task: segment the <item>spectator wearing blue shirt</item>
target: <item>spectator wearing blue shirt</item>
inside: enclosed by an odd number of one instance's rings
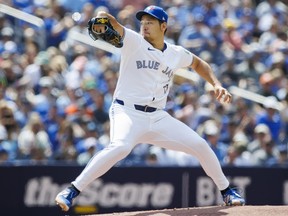
[[[257,116],[256,119],[256,125],[261,124],[261,123],[265,124],[269,127],[273,141],[277,144],[280,142],[280,136],[283,129],[283,123],[281,119],[281,116],[278,109],[279,109],[278,102],[275,96],[269,96],[265,102],[264,103],[264,112]]]
[[[202,51],[210,50],[210,43],[214,43],[214,39],[212,36],[212,32],[204,22],[204,16],[201,14],[195,14],[194,18],[194,22],[190,25],[184,28],[179,37],[178,42],[181,46],[183,46],[195,54],[199,56]]]
[[[205,25],[209,25],[210,20],[212,20],[217,19],[218,15],[216,8],[215,10],[215,5],[216,1],[214,0],[205,0],[200,3],[202,4],[198,4],[193,8],[192,13],[192,14],[196,14],[203,17],[203,21]]]
[[[213,151],[216,155],[219,161],[219,162],[223,164],[225,156],[227,155],[228,146],[219,140],[219,126],[215,120],[209,120],[205,122],[203,126],[204,128],[204,134],[205,138]]]

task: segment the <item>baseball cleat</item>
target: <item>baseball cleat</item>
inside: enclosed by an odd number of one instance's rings
[[[69,187],[65,189],[58,194],[55,199],[56,204],[64,211],[68,211],[69,209],[72,205],[74,198],[75,198],[79,195],[79,191],[72,187]]]
[[[241,206],[245,205],[245,201],[235,190],[231,189],[229,189],[223,196],[223,200],[226,206]]]

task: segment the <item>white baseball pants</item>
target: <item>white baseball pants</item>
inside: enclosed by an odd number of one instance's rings
[[[192,155],[198,159],[206,174],[212,178],[219,190],[224,190],[230,185],[223,173],[219,162],[215,154],[205,140],[185,124],[169,115],[168,113],[162,110],[158,110],[150,113],[136,110],[134,108],[125,106],[119,104],[113,103],[110,109],[110,132],[111,142],[106,148],[96,154],[90,161],[85,168],[72,184],[81,191],[89,184],[97,178],[104,174],[119,161],[127,156],[138,143],[149,143],[164,148],[184,152]]]

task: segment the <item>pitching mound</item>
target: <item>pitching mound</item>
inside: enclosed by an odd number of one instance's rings
[[[225,216],[229,215],[238,216],[288,216],[288,206],[237,206],[233,207],[221,206],[213,206],[211,207],[204,207],[176,209],[169,209],[153,211],[131,212],[116,213],[106,214],[98,214],[94,216]]]

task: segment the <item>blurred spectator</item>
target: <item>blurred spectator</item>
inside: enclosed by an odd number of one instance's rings
[[[57,139],[59,143],[59,147],[54,153],[53,157],[55,160],[62,161],[76,161],[78,154],[77,156],[76,144],[81,137],[83,137],[84,133],[82,129],[79,126],[79,124],[70,122],[66,120],[62,122],[59,128],[57,136]]]
[[[80,0],[71,4],[71,1],[67,0],[62,0],[57,2],[60,2],[61,6],[62,6],[67,10],[71,11],[75,12],[73,11],[78,11],[82,9],[86,2],[87,4],[88,0]],[[104,1],[96,1],[99,2],[106,2]]]
[[[210,61],[207,61],[211,64],[214,64],[218,66],[222,65],[226,60],[227,56],[225,56],[225,54],[222,49],[223,49],[224,36],[224,32],[221,25],[221,20],[218,18],[213,18],[215,19],[210,19],[209,22],[208,26],[210,27],[212,35],[211,35],[213,39],[211,41],[209,45],[210,46],[210,50],[208,52],[211,56]],[[215,73],[217,73],[217,70],[215,70]],[[203,58],[206,60],[208,59]],[[208,51],[203,51],[206,52]]]
[[[52,152],[51,145],[48,135],[44,129],[44,127],[43,123],[39,114],[35,112],[32,112],[29,117],[27,124],[21,131],[19,134],[18,141],[19,154],[18,158],[21,159],[29,159],[39,161],[43,160],[47,160],[52,156]]]
[[[7,82],[7,85],[11,86],[15,85],[19,77],[19,73],[18,75],[14,69],[13,64],[14,64],[12,60],[8,59],[1,61],[0,63],[0,67],[4,74],[5,78]]]
[[[255,25],[256,21],[255,16],[255,3],[254,1],[246,0],[241,0],[243,1],[239,1],[239,3],[240,5],[235,9],[237,18],[240,19],[239,23],[238,30],[242,36],[243,40],[245,40],[246,43],[250,43],[253,42],[253,38],[255,34]]]
[[[273,96],[273,83],[274,79],[271,73],[270,72],[267,72],[263,73],[260,77],[259,81],[260,85],[260,89],[259,93],[264,96]]]
[[[269,166],[277,161],[278,156],[279,152],[276,147],[274,142],[271,140],[269,141],[264,142],[263,146],[261,146],[261,148],[255,151],[252,155],[253,161],[255,161],[255,164],[259,166]]]
[[[247,54],[247,58],[248,58],[246,63],[247,63],[245,75],[245,80],[247,81],[249,77],[252,82],[256,82],[258,83],[259,76],[260,76],[267,70],[266,66],[262,60],[264,57],[266,53],[264,51],[260,46],[258,43],[251,43],[249,46],[249,50]],[[259,85],[257,84],[256,84],[257,86]]]
[[[278,145],[281,140],[281,135],[284,131],[284,127],[278,108],[279,110],[278,100],[273,96],[269,96],[264,102],[264,108],[263,112],[259,114],[256,118],[256,125],[261,124],[261,123],[265,124],[269,127],[273,141]]]
[[[211,148],[214,152],[218,159],[221,164],[223,164],[225,156],[227,155],[227,150],[228,146],[219,140],[219,135],[221,126],[214,120],[208,120],[203,123],[203,135],[204,137],[207,141]]]
[[[93,140],[94,144],[95,144],[95,148],[98,151],[102,150],[105,147],[98,141],[99,135],[99,129],[93,119],[88,117],[82,116],[79,125],[83,130],[83,135],[76,144],[75,146],[78,153],[82,153],[88,150],[86,144],[90,142]],[[92,138],[94,138],[93,139],[89,139]]]
[[[223,164],[229,166],[241,167],[242,166],[252,166],[256,163],[253,160],[251,153],[247,151],[248,141],[247,137],[245,136],[243,132],[237,132],[234,136],[231,144],[228,149],[227,155],[225,156]]]
[[[269,26],[271,27],[262,33],[259,38],[259,44],[261,47],[262,48],[267,51],[270,51],[270,47],[277,38],[277,33],[279,29],[279,24],[277,19],[273,18],[271,18],[271,23],[270,25],[267,23],[264,25]]]
[[[204,15],[200,14],[195,14],[193,22],[188,26],[185,27],[182,31],[179,37],[178,43],[186,48],[190,51],[199,56],[202,51],[209,50],[210,45],[210,43],[212,47],[212,44],[216,42],[213,39],[211,30],[204,24]]]
[[[223,85],[225,86],[229,86],[234,85],[238,86],[242,75],[242,71],[239,70],[237,64],[236,65],[236,60],[234,55],[234,51],[230,53],[233,56],[225,56],[226,60],[219,68],[220,73],[219,77],[223,80]],[[229,54],[229,50],[228,52],[225,54]]]
[[[71,15],[68,15],[66,9],[61,5],[59,1],[51,1],[49,7],[50,8],[46,8],[42,11],[40,6],[39,14],[43,19],[45,24],[46,34],[46,40],[47,38],[46,46],[53,46],[57,47],[65,39],[67,35],[67,31],[74,25],[74,21],[72,19]]]
[[[259,20],[258,22],[258,26],[259,30],[263,32],[267,31],[272,24],[274,19],[276,19],[281,25],[285,23],[285,18],[288,10],[287,5],[285,5],[282,1],[276,0],[268,0],[266,1],[261,1],[256,7],[256,15]]]
[[[18,109],[17,108],[15,105],[15,103],[11,101],[7,101],[3,100],[1,101],[0,102],[0,122],[5,128],[7,132],[7,139],[11,140],[15,140],[15,136],[16,138],[19,130],[19,128],[14,116],[14,110]]]
[[[132,5],[127,5],[120,11],[119,12],[117,17],[120,23],[122,23],[122,25],[131,29],[136,29],[136,23],[134,17],[134,15],[136,11],[134,6]]]
[[[287,33],[284,31],[280,29],[281,30],[277,31],[277,38],[270,44],[270,48],[269,50],[270,52],[285,51],[285,50],[287,47]]]
[[[101,150],[97,148],[97,143],[98,143],[97,139],[93,137],[88,137],[90,138],[86,138],[83,143],[83,147],[85,147],[85,151],[81,153],[77,156],[77,161],[79,165],[86,165],[89,161],[94,155],[95,154],[99,151]]]
[[[205,94],[201,96],[200,96],[197,102],[198,102],[197,108],[196,109],[194,113],[194,119],[193,123],[191,127],[195,130],[197,130],[198,127],[207,120],[212,119],[213,115],[213,111],[210,106],[211,106],[212,103],[210,95]]]
[[[282,71],[279,73],[283,73],[283,69],[285,68],[285,58],[284,54],[280,51],[276,51],[278,52],[274,52],[267,58],[266,63],[266,64],[275,79],[275,74],[273,74],[273,71]]]
[[[25,84],[27,83],[21,83],[19,82],[13,92],[13,93],[18,96],[15,99],[15,103],[17,107],[17,108],[14,112],[14,116],[18,126],[20,127],[18,128],[23,128],[26,124],[28,120],[30,114],[33,109],[33,108],[32,104],[28,101],[27,96],[27,92],[31,91],[31,89]]]
[[[272,139],[269,127],[265,124],[261,123],[257,125],[254,130],[254,137],[251,142],[250,141],[247,147],[247,150],[252,153],[253,153],[257,150],[258,150],[263,147],[265,143],[269,142]]]
[[[155,166],[165,166],[173,164],[173,161],[169,160],[167,160],[166,150],[161,148],[157,146],[148,146],[148,149],[147,149],[145,154],[143,155],[147,155],[145,157],[145,161],[146,165]]]
[[[238,126],[238,124],[237,120],[228,114],[227,117],[228,117],[228,121],[226,122],[222,122],[222,126],[221,131],[219,138],[219,140],[227,145],[227,146],[231,144],[234,136],[236,134]]]
[[[17,143],[14,142],[8,139],[8,136],[6,128],[2,125],[0,123],[0,163],[3,162],[7,161],[11,161],[16,158],[17,147]]]
[[[15,36],[15,34],[13,28],[9,26],[4,26],[6,27],[2,27],[1,30],[0,34],[1,36],[1,41],[0,45],[1,49],[1,52],[7,52],[7,49],[5,49],[5,44],[10,41],[13,40],[13,36]],[[3,20],[3,16],[1,13],[1,20]]]
[[[86,56],[81,55],[81,56],[76,57],[74,61],[71,64],[69,71],[68,70],[64,77],[66,82],[65,84],[69,97],[72,102],[76,102],[77,100],[77,95],[75,95],[76,90],[81,88],[81,86],[84,80],[93,77],[89,72],[85,70],[85,66],[88,60]]]
[[[234,118],[236,120],[237,124],[237,128],[236,132],[238,132],[240,131],[244,133],[248,139],[252,139],[250,138],[253,137],[254,133],[255,123],[254,115],[252,111],[251,110],[252,107],[251,106],[245,99],[241,98],[236,98],[234,103],[237,108],[236,109],[235,115]]]
[[[57,138],[58,132],[60,129],[60,124],[61,126],[63,121],[64,122],[66,116],[64,112],[61,112],[56,105],[51,105],[49,111],[48,111],[46,120],[44,124],[45,125],[45,129],[49,137],[50,143],[51,141],[51,147],[53,152],[56,152],[59,148],[60,142],[59,144],[59,139]]]
[[[178,119],[186,124],[191,127],[193,126],[193,122],[195,117],[195,112],[197,101],[197,96],[193,89],[193,86],[188,83],[184,83],[179,87],[180,89],[177,97],[177,101],[179,108],[176,110],[175,111],[174,116]]]
[[[279,156],[273,161],[273,160],[270,161],[270,165],[273,166],[287,167],[288,165],[288,156],[287,145],[283,144],[278,147],[279,152]]]
[[[139,1],[131,0],[123,0],[123,5],[132,5],[135,9],[137,11],[142,9],[148,6],[149,5],[153,4],[153,1],[151,0],[143,0]]]
[[[50,76],[53,80],[54,86],[55,87],[53,90],[58,92],[54,92],[57,93],[60,91],[64,90],[65,84],[64,74],[67,72],[68,68],[68,64],[66,59],[64,55],[55,53],[55,55],[51,57],[51,60],[49,65],[51,69],[51,70],[49,73],[49,78]]]
[[[157,159],[157,155],[154,153],[150,153],[150,152],[146,155],[145,159],[145,163],[146,165],[151,167],[156,166],[158,166]]]
[[[196,4],[192,11],[192,15],[193,13],[195,18],[195,16],[202,16],[203,18],[203,22],[208,26],[211,20],[214,20],[218,18],[219,16],[216,9],[215,10],[216,2],[215,0],[205,0],[200,3],[202,4]]]
[[[34,55],[35,50],[32,49],[35,49],[31,46],[32,51],[31,52],[31,57],[33,62],[27,66],[24,70],[22,80],[24,79],[28,80],[25,82],[28,82],[28,86],[32,88],[38,93],[38,84],[42,76],[46,76],[48,73],[48,69],[49,69],[48,65],[49,61],[49,57],[47,53],[44,51],[39,52],[34,58],[35,53]]]
[[[83,84],[84,93],[83,97],[85,97],[85,104],[87,111],[87,112],[93,119],[97,124],[99,129],[103,127],[101,126],[107,121],[109,121],[109,116],[107,107],[105,105],[105,94],[98,91],[97,92],[96,86],[96,82],[92,79],[88,79],[90,80],[85,80]]]
[[[251,162],[250,161],[250,155],[247,155],[244,148],[240,145],[241,146],[230,145],[232,146],[229,146],[227,154],[224,159],[224,165],[227,166],[241,167],[246,166],[252,166],[255,165]],[[249,160],[246,159],[248,158]]]
[[[239,63],[239,62],[243,61],[246,52],[248,52],[247,49],[247,45],[243,39],[241,34],[240,33],[237,29],[238,25],[235,21],[229,18],[227,18],[223,20],[223,24],[225,31],[223,37],[223,50],[225,50],[225,52],[227,59],[234,59],[235,63]]]
[[[34,111],[38,112],[41,117],[42,121],[45,123],[47,120],[49,111],[52,107],[55,102],[55,99],[51,93],[52,93],[52,89],[54,84],[52,78],[48,76],[42,76],[39,81],[39,93],[35,94],[31,91],[27,91],[26,97],[29,102],[30,102],[32,106]]]

